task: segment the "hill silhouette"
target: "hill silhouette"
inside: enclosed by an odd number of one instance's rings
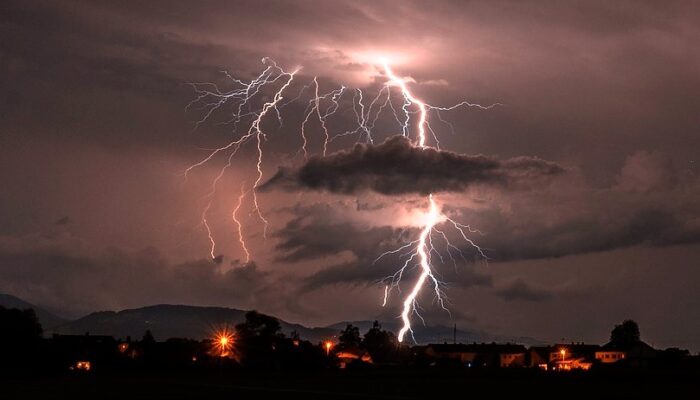
[[[25,301],[15,296],[7,294],[0,294],[0,305],[6,308],[29,309],[33,309],[38,319],[44,330],[51,330],[67,322],[68,321],[40,307]]]
[[[139,308],[119,311],[102,311],[93,313],[65,324],[54,331],[58,334],[81,334],[88,333],[98,335],[111,335],[121,339],[130,336],[134,338],[140,338],[146,330],[150,330],[157,340],[163,340],[173,337],[188,338],[200,340],[210,337],[219,329],[225,326],[231,327],[244,321],[246,311],[233,308],[162,304]],[[338,332],[329,328],[309,328],[301,325],[280,320],[283,333],[288,334],[295,330],[305,339],[313,341],[319,341],[332,336]]]
[[[87,333],[94,335],[108,335],[124,339],[129,336],[135,339],[141,338],[146,330],[150,330],[158,341],[174,337],[201,340],[211,337],[217,330],[225,326],[231,327],[244,321],[246,311],[233,308],[162,304],[118,311],[104,311],[94,312],[75,320],[68,321],[14,296],[0,293],[0,305],[11,308],[34,308],[47,336],[54,333],[80,335]],[[349,323],[359,328],[363,334],[373,325],[373,320],[343,321],[323,327],[307,327],[300,324],[289,322],[279,319],[283,333],[288,335],[295,330],[301,337],[312,342],[318,342],[335,337]],[[528,337],[496,335],[486,332],[461,328],[456,331],[457,341],[462,343],[479,342],[508,342],[529,345],[540,345],[541,341]],[[415,338],[418,344],[449,342],[453,341],[453,327],[440,325],[430,326],[419,325],[414,327]],[[380,321],[384,330],[396,332],[400,329],[400,321]]]

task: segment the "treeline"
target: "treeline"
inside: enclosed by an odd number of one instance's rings
[[[288,336],[282,333],[281,326],[276,318],[253,311],[246,313],[244,322],[236,325],[232,330],[222,329],[231,333],[222,346],[218,332],[212,332],[212,338],[201,341],[183,338],[171,338],[160,342],[147,330],[141,339],[126,338],[118,340],[111,336],[91,335],[55,335],[50,338],[42,338],[42,328],[33,310],[8,309],[0,307],[0,344],[3,356],[0,360],[0,372],[14,374],[34,373],[73,372],[116,370],[160,370],[233,369],[237,368],[254,369],[320,369],[336,367],[338,363],[337,355],[346,356],[348,366],[381,362],[397,362],[408,354],[406,350],[402,353],[393,333],[382,330],[378,322],[364,335],[360,335],[359,328],[349,325],[336,337],[320,343],[312,343],[303,339],[294,331]]]
[[[285,336],[277,319],[254,311],[247,312],[244,321],[230,329],[224,326],[205,341],[174,337],[160,342],[148,331],[139,339],[94,335],[54,335],[50,338],[42,338],[42,328],[33,310],[0,308],[0,376],[32,374],[79,373],[106,371],[202,371],[238,369],[255,370],[315,370],[337,368],[364,368],[397,366],[415,368],[531,368],[558,369],[591,363],[594,367],[614,367],[618,369],[636,366],[670,369],[700,370],[700,358],[680,349],[655,350],[641,341],[637,324],[628,320],[612,329],[610,343],[604,346],[577,344],[531,347],[507,344],[433,344],[425,346],[412,346],[399,343],[393,332],[385,331],[377,321],[362,335],[358,327],[348,324],[337,336],[316,344],[304,340],[295,332]],[[620,360],[608,364],[595,353],[623,355]]]

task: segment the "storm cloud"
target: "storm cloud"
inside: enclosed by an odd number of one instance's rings
[[[154,248],[135,250],[112,248],[95,249],[90,247],[85,241],[61,230],[16,238],[0,236],[0,293],[11,293],[36,304],[47,305],[54,309],[78,313],[109,309],[114,310],[163,303],[179,304],[185,292],[193,305],[227,305],[232,301],[243,306],[254,307],[262,301],[272,308],[276,307],[274,297],[268,297],[273,293],[279,293],[285,289],[270,273],[262,270],[254,263],[225,265],[205,259],[177,262],[169,261],[167,257]]]
[[[275,234],[279,241],[276,247],[280,252],[279,261],[290,262],[308,262],[325,257],[340,256],[344,259],[336,262],[305,277],[300,290],[304,292],[335,285],[365,286],[376,285],[383,279],[394,274],[402,263],[397,257],[377,257],[382,253],[395,249],[411,241],[417,233],[415,229],[400,229],[388,226],[367,227],[354,222],[327,205],[316,205],[307,207],[298,207],[293,210],[296,216]],[[443,263],[436,257],[434,264],[439,267],[448,266],[435,273],[448,284],[464,288],[475,286],[492,286],[492,281],[489,275],[476,271],[473,265],[462,259],[446,260],[450,265]],[[465,250],[464,254],[471,254]]]
[[[509,187],[539,184],[564,172],[564,168],[558,164],[533,157],[517,157],[504,160],[482,155],[465,155],[433,148],[415,147],[407,137],[396,135],[379,144],[357,144],[350,150],[342,150],[324,157],[314,156],[298,169],[282,169],[263,186],[268,189],[280,186],[288,190],[305,188],[343,194],[354,194],[366,191],[372,191],[386,195],[421,194],[462,191],[473,185],[492,185]]]
[[[548,300],[552,298],[552,293],[544,289],[535,288],[521,279],[517,279],[506,286],[496,290],[496,295],[502,298],[506,301],[530,301],[535,302]]]
[[[372,263],[378,253],[416,236],[415,225],[402,230],[389,207],[422,210],[418,194],[434,189],[450,191],[439,196],[447,214],[484,232],[475,238],[492,259],[485,271],[469,263],[458,267],[437,265],[457,310],[473,314],[478,324],[510,333],[603,342],[612,322],[632,317],[643,325],[645,339],[656,344],[700,349],[697,318],[700,241],[699,107],[700,79],[700,4],[689,2],[638,2],[388,1],[356,2],[300,1],[212,1],[192,3],[156,0],[145,2],[34,2],[5,0],[0,7],[0,290],[70,314],[164,302],[254,307],[309,324],[333,322],[345,318],[365,319],[376,311],[381,289],[371,284],[396,268],[396,259]],[[285,102],[317,75],[321,93],[344,85],[349,89],[327,126],[331,136],[357,128],[351,100],[359,87],[368,100],[384,83],[371,56],[386,53],[397,58],[394,72],[408,78],[415,95],[434,106],[448,106],[462,100],[483,104],[506,104],[489,110],[459,109],[429,116],[442,148],[461,154],[488,154],[437,178],[393,171],[385,182],[379,166],[367,166],[345,181],[319,157],[302,182],[298,169],[283,171],[277,184],[294,190],[259,193],[260,207],[271,224],[267,241],[249,202],[242,205],[239,216],[255,264],[231,265],[229,261],[243,256],[230,215],[242,182],[255,180],[254,146],[243,148],[221,183],[207,219],[218,239],[216,254],[225,254],[219,265],[208,260],[211,245],[201,225],[203,196],[222,165],[204,168],[183,187],[180,172],[203,156],[203,149],[217,148],[233,138],[227,115],[191,133],[197,110],[184,111],[193,94],[186,82],[212,82],[227,87],[222,70],[246,80],[259,75],[261,57],[271,57],[286,69],[303,66]],[[282,108],[283,125],[273,116],[263,124],[266,135],[263,175],[267,180],[279,165],[293,165],[302,140],[299,134],[305,103]],[[374,130],[377,145],[402,130],[390,114],[380,116]],[[306,127],[309,154],[318,153],[326,136],[312,115]],[[551,288],[557,301],[529,301],[527,292],[513,284],[518,276],[531,288]],[[351,154],[358,137],[349,134],[331,142],[327,155]],[[82,240],[48,239],[41,233],[48,229],[68,231]],[[284,315],[285,304],[296,299],[313,312]],[[362,220],[334,201],[355,202],[362,203]],[[544,159],[566,167],[565,173],[549,173]],[[303,205],[291,216],[277,211],[297,202]]]

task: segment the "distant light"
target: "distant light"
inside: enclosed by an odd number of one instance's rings
[[[232,332],[226,329],[224,329],[216,333],[213,342],[213,353],[221,357],[225,357],[229,356],[233,346],[234,342],[234,337]]]
[[[91,362],[89,361],[77,361],[74,368],[78,370],[86,371],[90,371],[91,367]]]
[[[333,347],[333,343],[330,341],[325,341],[324,344],[324,346],[326,350],[327,355],[331,354],[330,353],[331,348]]]

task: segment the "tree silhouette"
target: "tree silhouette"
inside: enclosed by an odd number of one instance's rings
[[[156,341],[151,331],[150,330],[146,330],[142,339],[142,343],[146,346],[151,345],[156,342]]]
[[[640,333],[638,325],[634,320],[625,320],[620,324],[615,326],[611,332],[610,343],[614,346],[621,348],[629,348],[636,344],[640,341]]]
[[[256,311],[250,311],[245,314],[245,322],[241,324],[236,325],[236,329],[239,335],[247,337],[252,336],[264,338],[272,338],[277,336],[281,330],[280,322],[276,318],[263,314],[259,313]]]
[[[22,310],[16,309],[8,309],[0,306],[0,355],[0,369],[7,369],[17,371],[32,366],[31,362],[36,356],[39,350],[41,344],[42,328],[33,309]]]
[[[340,332],[339,341],[339,345],[341,349],[345,349],[359,347],[361,343],[361,339],[359,329],[351,324],[347,324],[346,328]]]
[[[21,309],[8,309],[0,306],[0,324],[3,328],[0,331],[0,340],[4,343],[12,343],[34,341],[40,339],[43,332],[42,328],[33,309],[19,310]]]
[[[396,336],[390,332],[382,330],[379,322],[375,320],[372,327],[367,332],[364,336],[361,344],[369,353],[375,362],[384,362],[389,361],[392,357],[396,355],[397,344],[398,342]]]
[[[235,326],[236,332],[234,348],[241,356],[242,361],[249,366],[258,367],[270,367],[275,361],[275,354],[279,352],[284,336],[281,332],[281,327],[279,321],[273,317],[253,311],[248,311],[245,316],[245,322]]]

